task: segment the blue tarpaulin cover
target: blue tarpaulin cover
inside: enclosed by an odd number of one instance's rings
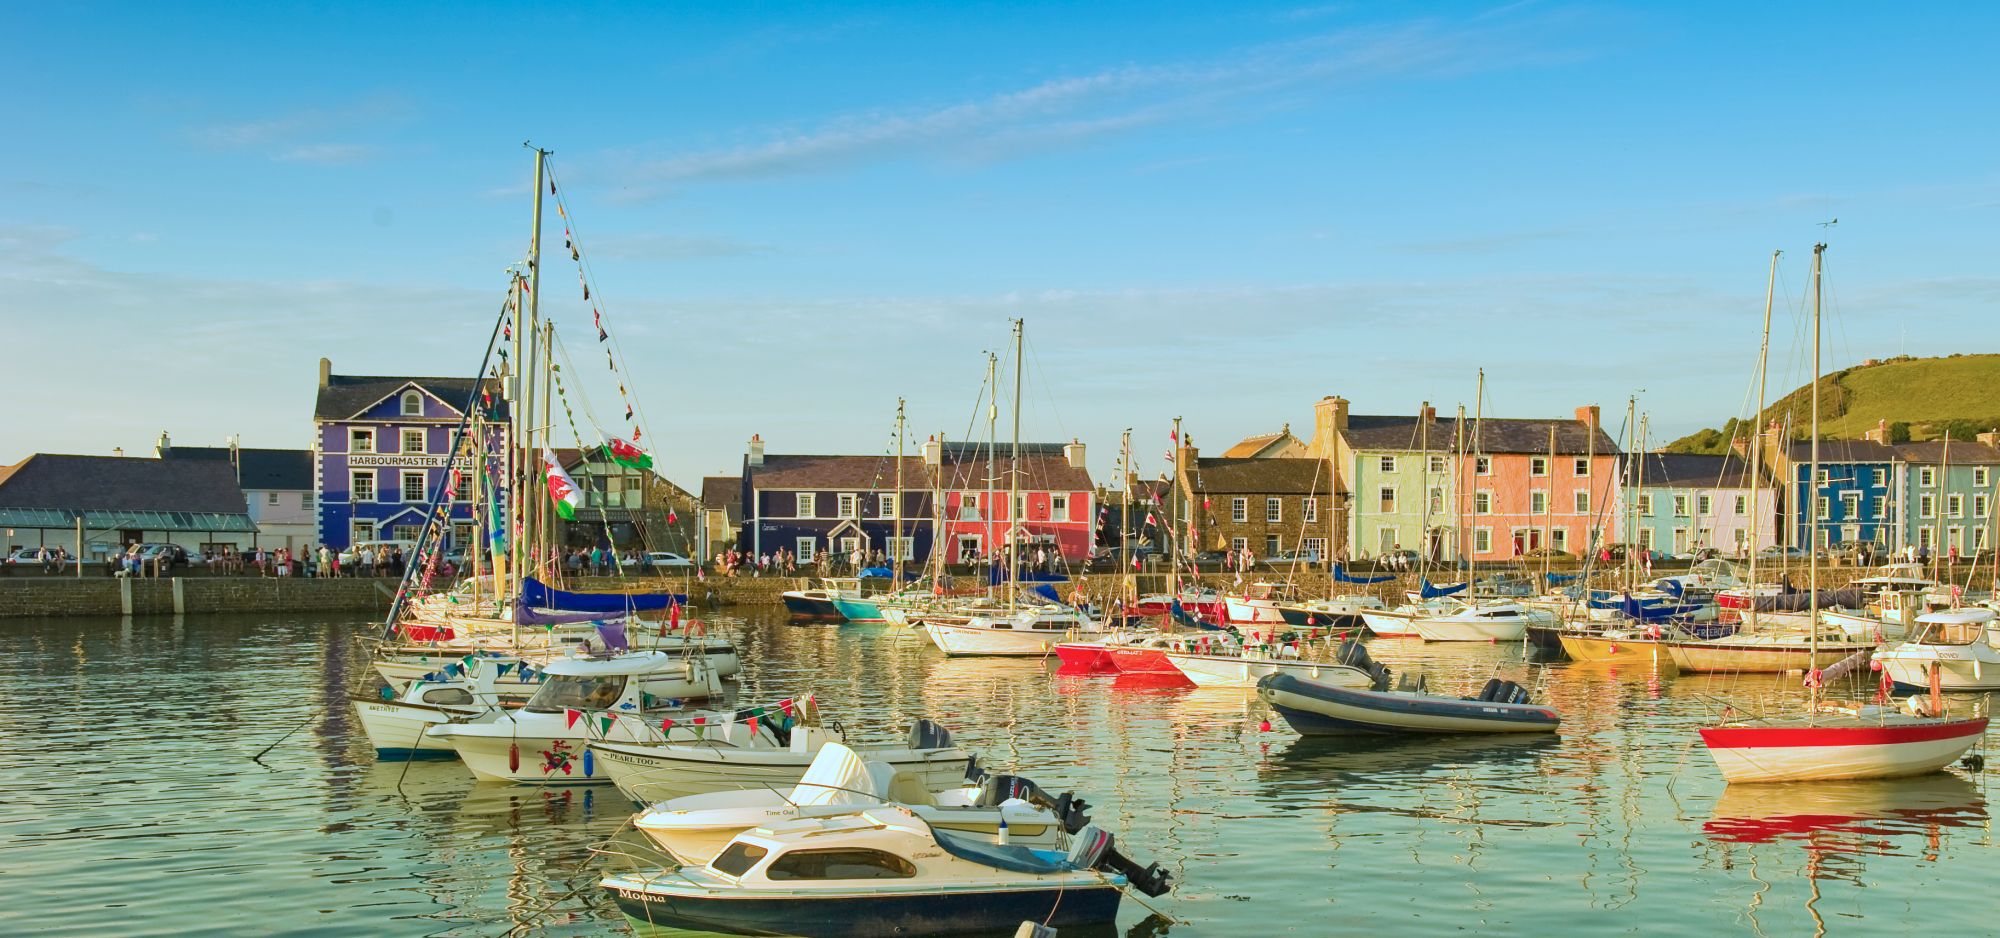
[[[1420,597],[1427,599],[1448,596],[1464,591],[1470,586],[1469,582],[1444,587],[1434,586],[1427,578],[1421,581]]]
[[[1371,577],[1358,576],[1349,574],[1343,565],[1336,564],[1332,571],[1332,579],[1336,582],[1365,585],[1385,582],[1395,579],[1394,575],[1387,575]]]
[[[553,589],[535,578],[523,578],[520,605],[569,612],[588,612],[609,613],[666,609],[671,605],[686,605],[685,594],[644,592],[626,593],[582,593]]]

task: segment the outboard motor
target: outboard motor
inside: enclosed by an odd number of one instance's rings
[[[1065,832],[1074,835],[1088,826],[1090,819],[1084,812],[1088,805],[1083,799],[1077,798],[1072,793],[1066,792],[1056,798],[1054,804],[1049,807],[1050,812],[1056,816]]]
[[[989,775],[980,764],[977,755],[968,756],[967,767],[964,778],[970,785],[978,785]]]
[[[1491,678],[1484,685],[1475,699],[1480,702],[1492,702],[1496,700],[1502,687],[1505,682],[1497,678]]]
[[[1369,675],[1372,681],[1371,689],[1378,691],[1388,690],[1390,683],[1390,672],[1387,667],[1373,660],[1359,640],[1349,639],[1340,646],[1336,653],[1336,659],[1339,663],[1361,670]]]
[[[913,724],[909,734],[908,749],[931,749],[948,748],[953,745],[953,739],[949,730],[927,718],[920,718]]]
[[[1074,835],[1069,857],[1072,865],[1079,868],[1091,868],[1123,875],[1133,887],[1151,897],[1156,897],[1169,890],[1172,877],[1156,863],[1142,867],[1116,849],[1113,835],[1095,826],[1088,826]]]

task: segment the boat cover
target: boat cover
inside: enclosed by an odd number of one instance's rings
[[[1396,579],[1393,574],[1373,577],[1352,575],[1347,572],[1345,566],[1337,563],[1332,569],[1332,579],[1336,582],[1365,585],[1376,584]]]
[[[607,612],[571,612],[547,611],[518,605],[515,609],[515,619],[518,624],[548,626],[593,621],[606,618]]]
[[[1050,875],[1073,872],[1072,867],[1060,855],[1019,845],[1001,845],[947,832],[933,827],[931,832],[939,846],[952,855],[964,860],[999,870],[1034,875]]]
[[[1545,580],[1549,586],[1566,585],[1574,582],[1578,579],[1578,575],[1574,574],[1563,574],[1551,572],[1543,574]]]
[[[1179,599],[1173,599],[1169,608],[1170,617],[1175,624],[1190,627],[1213,631],[1220,631],[1219,626],[1201,620],[1187,611]]]
[[[1812,590],[1799,591],[1771,596],[1756,596],[1756,611],[1795,611],[1808,609],[1811,605]],[[1836,606],[1859,608],[1865,606],[1866,601],[1862,591],[1857,589],[1830,589],[1819,591],[1819,608],[1824,609]]]
[[[1421,581],[1421,598],[1428,599],[1453,595],[1464,591],[1470,586],[1469,582],[1443,587],[1435,586],[1426,578]]]
[[[885,765],[886,773],[871,771],[873,766],[852,749],[840,743],[830,742],[823,746],[792,791],[790,799],[796,805],[880,804],[886,800],[887,792],[886,778],[878,785],[878,773],[893,777],[893,768]]]
[[[520,605],[545,608],[565,612],[621,612],[665,609],[672,605],[685,605],[686,594],[650,592],[583,593],[553,589],[533,576],[522,579]]]

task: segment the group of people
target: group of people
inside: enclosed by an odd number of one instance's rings
[[[796,575],[798,571],[798,559],[795,551],[780,546],[776,551],[769,551],[758,554],[733,548],[717,553],[714,558],[714,566],[718,574],[725,577],[775,575]],[[821,576],[830,573],[826,551],[817,551],[811,562]]]
[[[637,572],[642,564],[641,557],[629,548],[622,557],[614,549],[597,546],[587,549],[579,548],[566,554],[564,558],[564,566],[572,576],[588,575],[607,576],[619,571]]]

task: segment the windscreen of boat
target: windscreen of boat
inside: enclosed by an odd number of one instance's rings
[[[712,861],[711,866],[715,871],[738,878],[753,867],[768,854],[768,850],[760,846],[742,842],[732,842]]]
[[[604,710],[614,707],[623,694],[627,678],[623,675],[588,676],[554,675],[538,690],[525,707],[528,712],[543,713],[561,712],[566,709],[589,710]]]
[[[906,859],[879,850],[847,848],[793,850],[779,856],[766,870],[766,877],[774,881],[813,880],[845,880],[899,878],[913,878],[916,874],[916,866]]]

